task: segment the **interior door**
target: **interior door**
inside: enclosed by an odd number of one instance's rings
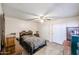
[[[66,25],[64,24],[54,24],[53,27],[53,37],[52,35],[53,39],[53,42],[55,42],[59,44],[63,44],[63,42],[66,38]]]

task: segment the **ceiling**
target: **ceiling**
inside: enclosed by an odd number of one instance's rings
[[[56,17],[57,18],[70,17],[79,16],[79,4],[77,3],[6,3],[2,4],[4,12],[6,16],[14,17],[26,20],[31,20],[35,18],[35,17],[44,16],[51,17],[52,18]]]

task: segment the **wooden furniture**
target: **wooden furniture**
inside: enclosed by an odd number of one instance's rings
[[[25,35],[27,36],[28,35],[32,35],[33,32],[29,31],[28,32],[24,31],[20,32],[19,36],[20,34],[20,44],[26,49],[28,53],[32,55],[33,54],[38,50],[43,47],[47,45],[46,40],[45,40],[44,44],[39,46],[38,48],[34,49],[34,46],[32,49],[31,45],[24,41],[25,40],[21,37]]]
[[[5,46],[4,50],[6,54],[11,54],[15,52],[15,43],[16,37],[12,36],[14,37],[6,37],[5,42]]]
[[[71,53],[71,41],[65,40],[63,46],[64,44],[64,55],[70,55]]]
[[[37,32],[34,34],[36,37],[41,37],[39,35],[39,31],[35,31]]]
[[[13,55],[18,55],[22,54],[23,49],[19,43],[16,39],[16,37],[7,37],[5,41],[5,52],[8,52],[4,54]]]

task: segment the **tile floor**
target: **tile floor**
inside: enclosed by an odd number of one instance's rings
[[[47,42],[47,46],[45,46],[39,50],[34,54],[32,55],[63,55],[63,46],[59,44],[55,43],[53,43]],[[27,51],[23,51],[22,55],[23,54],[24,55],[28,55]]]

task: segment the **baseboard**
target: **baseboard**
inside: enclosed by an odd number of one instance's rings
[[[63,47],[63,44],[55,43],[57,42],[51,42],[59,45],[62,45]]]

